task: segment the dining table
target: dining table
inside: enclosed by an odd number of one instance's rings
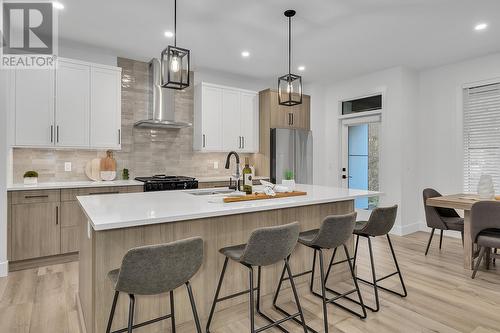
[[[464,211],[464,235],[463,258],[464,268],[473,270],[474,266],[474,261],[478,256],[479,252],[477,247],[474,243],[471,236],[471,209],[473,204],[481,200],[477,194],[463,193],[458,194],[446,195],[427,199],[426,204],[429,206],[447,208]]]

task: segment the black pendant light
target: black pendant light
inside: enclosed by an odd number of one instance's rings
[[[180,90],[189,87],[190,83],[189,75],[190,67],[190,50],[178,47],[176,43],[177,39],[176,25],[177,21],[177,0],[174,0],[174,46],[169,45],[167,48],[162,51],[161,56],[162,78],[162,82],[161,84],[163,88],[175,89]]]
[[[291,73],[291,18],[296,14],[296,10],[287,10],[283,13],[288,19],[288,74],[282,76],[278,78],[278,100],[280,105],[288,106],[292,106],[302,104],[302,80],[301,76]]]

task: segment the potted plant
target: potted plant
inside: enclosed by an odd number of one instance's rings
[[[129,170],[126,168],[124,168],[122,172],[122,179],[125,180],[129,180]]]
[[[284,174],[284,180],[282,180],[282,185],[283,185],[289,188],[290,191],[294,191],[295,187],[294,173],[290,170],[286,170]]]
[[[24,179],[24,184],[27,185],[36,185],[38,181],[38,173],[35,171],[26,171],[23,177]]]

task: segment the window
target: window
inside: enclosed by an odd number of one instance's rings
[[[342,115],[346,115],[370,111],[379,110],[382,108],[382,94],[353,100],[351,100],[342,102]]]
[[[488,174],[492,176],[495,183],[495,191],[500,193],[500,83],[498,83],[464,89],[464,188],[465,192],[477,193],[477,187],[481,174]]]

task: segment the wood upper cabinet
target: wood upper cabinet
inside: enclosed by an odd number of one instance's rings
[[[232,150],[242,152],[258,152],[259,146],[258,127],[258,97],[257,93],[245,90],[206,83],[200,83],[195,89],[194,137],[193,146],[194,150],[220,152],[228,152]]]
[[[89,147],[90,97],[90,66],[77,63],[66,60],[59,60],[56,72],[56,89],[55,98],[56,102],[55,113],[55,145],[61,147]]]
[[[9,98],[8,106],[9,120],[14,130],[10,138],[14,147],[36,147],[51,148],[55,147],[78,148],[121,149],[121,68],[94,64],[76,60],[59,58],[56,69],[46,70],[39,69],[33,70],[17,70],[10,73]]]
[[[12,140],[17,146],[44,147],[54,145],[54,71],[46,69],[38,69],[36,70],[13,70],[10,74],[9,107],[13,123],[14,131]]]
[[[264,112],[266,117],[270,117],[270,123],[269,121],[270,128],[286,128],[310,130],[310,96],[306,95],[303,95],[303,103],[299,105],[289,107],[280,105],[278,103],[278,93],[275,91],[269,89],[264,91],[260,92],[260,98],[267,99],[266,107],[265,111],[261,107],[261,117],[263,112]]]

